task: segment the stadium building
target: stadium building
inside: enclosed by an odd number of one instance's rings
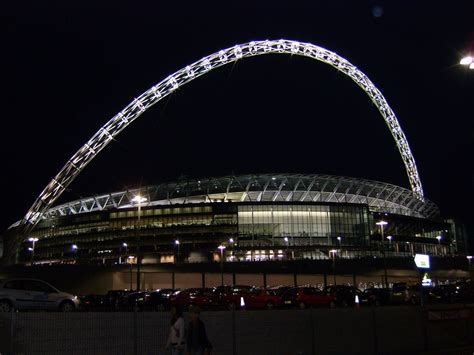
[[[451,225],[440,218],[439,209],[434,203],[426,199],[422,201],[410,190],[386,183],[361,179],[324,175],[268,175],[237,176],[181,181],[80,199],[56,206],[46,212],[21,248],[20,260],[27,264],[34,257],[35,263],[66,263],[119,264],[136,262],[136,255],[139,250],[144,264],[205,262],[220,260],[221,256],[227,261],[295,260],[303,259],[354,258],[372,256],[404,257],[419,253],[441,256],[465,253],[460,249],[464,244],[456,240]],[[32,240],[37,238],[32,256]],[[18,223],[9,229],[14,230]]]

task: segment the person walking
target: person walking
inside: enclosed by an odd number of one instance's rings
[[[197,307],[193,307],[190,311],[190,315],[191,319],[189,324],[186,342],[187,355],[211,355],[212,346],[207,336],[204,323],[200,318],[200,309]]]
[[[166,346],[166,349],[171,349],[171,355],[184,355],[185,345],[185,324],[183,314],[181,309],[175,306],[171,308],[171,313],[170,330]]]

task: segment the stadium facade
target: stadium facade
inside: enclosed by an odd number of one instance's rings
[[[386,183],[361,179],[326,175],[262,174],[179,181],[85,198],[62,204],[48,210],[22,245],[19,255],[20,262],[29,263],[32,258],[32,238],[38,239],[34,246],[34,263],[67,263],[112,264],[134,263],[139,249],[143,264],[208,262],[220,260],[221,256],[228,261],[292,260],[305,259],[352,258],[374,256],[407,257],[419,252],[438,256],[465,255],[465,243],[455,236],[451,224],[442,220],[437,205],[426,199],[422,200],[410,190]],[[9,233],[14,233],[20,222],[10,227]],[[135,203],[139,194],[143,202]]]

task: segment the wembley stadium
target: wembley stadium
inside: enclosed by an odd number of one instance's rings
[[[35,264],[58,263],[119,264],[133,262],[139,252],[142,256],[142,264],[213,262],[222,259],[228,262],[312,259],[330,259],[333,252],[340,258],[353,258],[382,255],[406,257],[418,253],[446,256],[464,252],[451,231],[451,224],[442,220],[437,206],[427,199],[421,200],[410,190],[386,183],[354,178],[325,175],[267,174],[223,177],[173,182],[84,198],[59,205],[46,211],[21,248],[20,261],[29,262],[31,258],[31,241],[35,240],[34,253]],[[18,222],[9,229],[13,230],[18,226]]]
[[[28,263],[66,263],[119,264],[136,262],[141,264],[191,263],[221,260],[230,261],[256,261],[375,257],[381,256],[405,257],[420,253],[442,256],[466,255],[466,238],[462,228],[451,220],[443,220],[437,206],[425,197],[415,161],[407,140],[393,111],[380,91],[360,69],[336,53],[314,44],[281,39],[249,42],[224,49],[207,56],[173,73],[137,97],[108,121],[73,155],[45,187],[22,219],[10,227],[4,236],[3,262],[7,264]],[[185,180],[89,197],[57,205],[58,198],[95,157],[130,124],[150,108],[182,86],[219,67],[245,58],[270,54],[298,55],[329,65],[348,77],[367,94],[387,125],[403,161],[411,190],[386,183],[362,179],[325,175],[267,174]]]

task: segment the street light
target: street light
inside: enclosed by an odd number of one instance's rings
[[[128,253],[128,244],[125,242],[124,241],[121,245],[121,247],[125,248],[125,255],[129,254]],[[121,258],[123,256],[120,256],[120,264],[122,263]]]
[[[466,56],[464,57],[460,60],[460,64],[462,65],[469,66],[474,62],[474,58],[470,56]]]
[[[469,269],[470,271],[471,263],[471,259],[474,257],[469,255],[465,257],[467,258],[469,265]]]
[[[437,249],[439,254],[441,254],[440,242],[441,242],[442,237],[443,236],[440,235],[436,236],[436,238],[438,242],[438,249]]]
[[[132,269],[132,263],[134,258],[135,257],[131,255],[127,257],[130,268],[130,290],[134,289],[133,288],[133,284]]]
[[[335,249],[333,249],[328,252],[331,254],[332,254],[332,259],[333,273],[334,283],[334,287],[336,284],[336,280],[335,263],[335,256],[337,252],[337,250]]]
[[[223,257],[224,250],[227,248],[223,245],[219,245],[218,248],[220,251],[221,257],[220,261],[221,271],[221,286],[224,286],[224,282],[223,267]]]
[[[383,220],[378,221],[380,222],[376,222],[376,225],[380,226],[381,230],[381,243],[383,256],[384,270],[385,286],[387,289],[388,285],[388,281],[387,272],[386,261],[384,245],[384,226],[385,226],[389,223]]]
[[[35,265],[34,264],[34,257],[35,247],[35,243],[40,239],[31,237],[27,240],[31,242],[32,242],[31,253],[31,266]]]
[[[72,244],[71,247],[71,249],[74,253],[74,262],[76,263],[77,252],[78,248],[77,244]]]
[[[147,198],[144,197],[139,194],[134,196],[131,200],[131,202],[137,204],[138,210],[138,221],[136,230],[137,236],[137,291],[140,291],[140,274],[141,254],[140,250],[141,242],[141,238],[139,230],[140,229],[141,209],[141,204],[147,201]]]
[[[176,257],[175,264],[177,264],[179,258],[180,246],[180,242],[179,240],[175,240],[175,244],[177,247],[177,253]]]
[[[285,244],[286,242],[286,249],[287,259],[289,255],[288,252],[289,254],[288,248],[289,250],[289,241],[288,237],[285,236],[284,239]]]
[[[231,238],[229,238],[229,243],[231,247],[231,251],[230,260],[233,261],[234,261],[234,256],[233,252],[234,246],[234,240],[231,236]]]

